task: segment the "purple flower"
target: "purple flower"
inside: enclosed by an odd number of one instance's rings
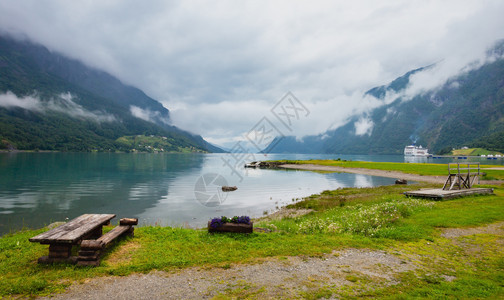
[[[239,223],[250,224],[250,217],[246,216],[241,216],[239,219]]]
[[[246,216],[235,216],[231,218],[231,219],[224,216],[223,216],[219,218],[213,218],[210,223],[210,227],[214,228],[214,229],[219,227],[223,225],[222,224],[226,223],[245,224],[250,224],[250,217]]]
[[[220,227],[224,223],[221,218],[213,218],[210,223],[210,227],[215,229],[216,228]]]

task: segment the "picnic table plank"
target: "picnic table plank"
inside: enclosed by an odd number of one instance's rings
[[[86,221],[91,218],[91,214],[84,214],[67,223],[59,226],[53,229],[46,232],[40,234],[30,239],[31,242],[40,242],[50,240],[58,240],[62,236],[80,227]]]
[[[117,215],[114,214],[84,214],[65,224],[29,239],[32,242],[38,242],[42,244],[59,243],[63,244],[65,243],[74,244],[88,234],[100,228],[103,224],[107,223]]]
[[[96,240],[102,242],[106,245],[108,244],[116,238],[123,234],[124,233],[130,230],[133,227],[130,225],[125,225],[121,226],[118,226],[114,228],[106,234]]]

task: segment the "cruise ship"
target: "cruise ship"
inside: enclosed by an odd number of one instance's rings
[[[410,146],[406,146],[404,150],[404,156],[430,156],[432,155],[428,153],[428,149],[421,146],[409,145]]]

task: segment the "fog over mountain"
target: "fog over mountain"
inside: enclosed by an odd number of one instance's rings
[[[436,76],[440,69],[436,64],[410,71],[388,84],[369,89],[362,98],[371,98],[381,104],[372,109],[353,116],[344,125],[321,134],[297,138],[292,136],[276,138],[264,152],[297,153],[385,154],[402,154],[404,147],[410,144],[418,144],[431,148],[431,154],[465,146],[480,147],[498,151],[504,151],[504,40],[488,51],[484,63],[473,63],[457,76],[448,78],[443,85],[419,91],[412,91],[411,81],[417,78]]]

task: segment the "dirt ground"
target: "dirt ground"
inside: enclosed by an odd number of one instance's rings
[[[416,268],[413,263],[404,261],[395,256],[382,251],[376,251],[357,249],[347,249],[318,257],[287,257],[264,259],[249,265],[234,264],[224,268],[191,268],[172,273],[156,271],[146,274],[139,274],[123,277],[103,277],[91,279],[82,284],[74,284],[69,288],[67,293],[54,296],[52,299],[202,299],[214,297],[222,292],[229,292],[234,290],[238,293],[244,290],[261,292],[261,298],[295,298],[319,286],[326,285],[337,286],[354,285],[355,278],[364,277],[383,284],[395,284],[395,275],[400,272],[411,270]]]

